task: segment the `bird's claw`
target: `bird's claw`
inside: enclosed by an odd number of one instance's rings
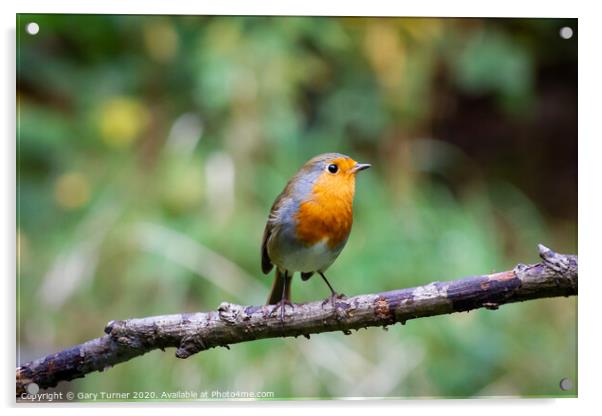
[[[342,300],[347,298],[343,293],[339,293],[341,294],[334,292],[336,293],[332,293],[332,295],[328,297],[322,302],[322,306],[324,306],[329,302],[331,303],[333,307],[336,307],[336,300]]]
[[[269,312],[268,317],[272,317],[277,310],[280,309],[281,313],[280,314],[280,319],[283,323],[285,316],[285,310],[286,306],[290,306],[294,311],[294,305],[290,300],[286,299],[282,299],[282,300],[275,304],[271,311]]]
[[[347,298],[343,293],[339,294],[335,292],[330,296],[327,298],[322,302],[322,306],[324,306],[329,302],[331,303],[333,310],[333,312],[338,320],[345,316],[345,309],[337,304],[336,300],[342,300]]]

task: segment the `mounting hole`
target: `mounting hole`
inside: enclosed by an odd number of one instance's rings
[[[31,383],[26,386],[26,390],[28,394],[33,395],[34,395],[38,394],[39,390],[39,386],[35,383]]]
[[[566,27],[562,27],[559,32],[561,38],[567,40],[573,37],[573,30],[571,27],[565,26]]]
[[[40,28],[38,24],[34,22],[31,22],[26,25],[26,32],[31,35],[36,35],[40,32],[39,31]]]
[[[31,35],[36,35],[38,34],[40,29],[39,25],[35,22],[31,22],[26,25],[26,32]]]
[[[561,390],[566,391],[570,390],[573,388],[573,384],[571,379],[567,378],[563,378],[562,380],[561,378],[559,385]]]

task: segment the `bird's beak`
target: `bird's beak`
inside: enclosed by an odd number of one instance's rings
[[[353,167],[353,171],[354,173],[370,168],[371,166],[371,164],[360,163],[355,163],[357,164]]]

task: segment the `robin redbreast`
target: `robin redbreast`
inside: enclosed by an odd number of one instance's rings
[[[302,280],[307,280],[315,273],[319,274],[330,289],[333,306],[337,297],[342,297],[333,288],[324,273],[340,254],[348,239],[353,221],[352,212],[355,189],[355,177],[358,172],[370,168],[370,164],[359,163],[345,155],[337,153],[325,153],[317,156],[308,161],[292,178],[272,206],[264,232],[261,248],[262,272],[267,275],[276,265],[275,277],[268,303],[275,306],[271,313],[281,307],[281,320],[284,320],[285,306],[291,305],[290,286],[294,272],[300,272]]]

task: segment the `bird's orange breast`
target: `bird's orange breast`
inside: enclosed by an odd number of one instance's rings
[[[300,204],[296,217],[296,237],[306,245],[312,245],[326,239],[328,247],[333,249],[346,240],[350,232],[353,220],[352,213],[352,206],[355,189],[355,178],[353,174],[330,175],[326,172],[315,182],[310,199]]]

